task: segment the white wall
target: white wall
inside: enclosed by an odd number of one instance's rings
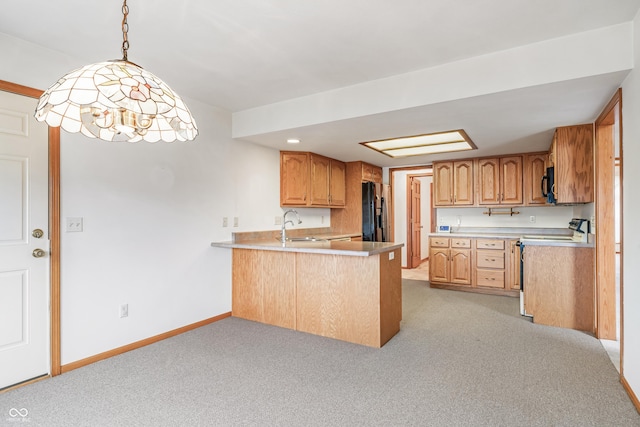
[[[61,254],[61,311],[62,363],[66,364],[180,327],[230,311],[231,307],[231,251],[210,247],[212,241],[229,240],[233,231],[278,229],[274,220],[284,212],[279,206],[279,155],[277,151],[231,139],[231,115],[223,110],[185,99],[198,123],[200,134],[193,143],[108,143],[65,132],[61,132],[61,212],[63,225],[65,217],[84,217],[83,233],[65,233],[63,228]],[[44,90],[65,73],[89,61],[61,56],[55,52],[0,34],[0,51],[13,57],[0,62],[0,79]],[[323,227],[329,225],[329,209],[299,209],[303,224],[296,227]],[[120,319],[117,310],[122,303],[129,303],[129,318]],[[229,217],[229,228],[222,227],[223,216]],[[232,228],[233,217],[238,217],[240,227]],[[162,70],[152,70],[161,76]]]
[[[640,70],[638,66],[640,62],[640,12],[634,20],[634,61],[636,66],[624,82],[622,87],[623,107],[623,151],[623,175],[622,179],[623,191],[623,219],[628,219],[624,222],[623,239],[624,243],[623,254],[623,293],[624,297],[623,334],[624,356],[623,375],[637,397],[640,398],[640,267],[638,261],[640,257],[640,223],[634,220],[640,210],[640,194],[636,186],[640,183],[640,123],[637,119],[640,115]]]

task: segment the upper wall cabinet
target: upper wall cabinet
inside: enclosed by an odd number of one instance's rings
[[[542,180],[546,173],[546,169],[549,162],[549,157],[548,153],[532,153],[523,155],[524,163],[523,170],[524,204],[528,206],[539,206],[547,204],[547,198],[542,195]]]
[[[510,156],[508,157],[478,159],[476,168],[478,188],[478,205],[523,205],[522,179],[523,175],[523,163],[522,156]]]
[[[443,162],[433,162],[433,169],[434,197],[434,206],[444,207],[445,206],[470,206],[474,204],[473,160],[461,160],[463,161]]]
[[[592,203],[594,199],[593,130],[593,124],[583,124],[585,125],[570,126],[557,128],[550,148],[549,157],[550,165],[554,167],[554,193],[557,203]]]
[[[361,162],[362,166],[362,182],[371,182],[378,183],[382,184],[382,169],[381,167],[369,164],[370,163]]]
[[[334,208],[344,207],[346,198],[345,183],[346,168],[345,163],[312,153],[304,152],[284,152],[280,152],[280,205],[290,207],[330,207]]]
[[[280,152],[280,206],[308,206],[310,174],[310,162],[309,153],[303,152]]]

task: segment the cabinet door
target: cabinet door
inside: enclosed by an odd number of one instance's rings
[[[322,156],[312,154],[311,157],[310,182],[310,206],[329,206],[329,201],[330,159]]]
[[[478,187],[478,204],[483,205],[496,205],[500,203],[500,162],[498,158],[493,158],[489,159],[479,159],[477,165]]]
[[[449,250],[447,249],[431,248],[430,251],[429,261],[430,281],[433,282],[449,282]]]
[[[434,201],[433,199],[434,206],[451,206],[453,203],[453,176],[454,174],[452,162],[434,162],[433,167]]]
[[[501,189],[500,204],[518,205],[522,205],[523,201],[522,182],[523,173],[522,164],[522,156],[513,156],[500,158],[500,185]]]
[[[308,205],[308,200],[309,182],[310,178],[309,173],[309,155],[305,152],[281,152],[280,167],[280,206],[304,206]]]
[[[374,166],[372,172],[372,180],[374,183],[378,183],[382,184],[383,180],[382,173],[382,169],[383,168]]]
[[[547,200],[546,197],[542,196],[541,183],[542,179],[546,174],[546,169],[549,155],[545,153],[541,153],[537,154],[524,155],[523,176],[524,198],[525,205],[545,205]]]
[[[510,240],[509,243],[510,250],[509,253],[509,262],[510,266],[509,273],[510,271],[508,283],[506,287],[507,289],[518,290],[520,289],[520,246],[516,245],[517,240]]]
[[[593,135],[593,128],[592,124],[556,128],[555,150],[554,156],[555,160],[554,171],[555,193],[558,203],[586,203],[593,202],[594,198]]]
[[[470,255],[471,251],[467,249],[450,249],[450,282],[458,284],[471,285],[471,257]]]
[[[330,185],[330,189],[329,202],[332,207],[344,207],[346,203],[346,167],[345,163],[331,159],[330,166],[330,175],[329,179]]]
[[[474,205],[473,162],[471,159],[467,161],[458,161],[453,163],[454,174],[453,175],[454,200],[453,201],[454,205]]]

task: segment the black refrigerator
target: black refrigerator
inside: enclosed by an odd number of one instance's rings
[[[389,186],[371,182],[364,182],[362,185],[362,241],[369,241],[386,242],[391,241],[389,234],[387,204],[390,195]]]

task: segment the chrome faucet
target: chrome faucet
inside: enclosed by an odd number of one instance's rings
[[[294,213],[298,222],[298,224],[302,223],[302,222],[298,215],[297,211],[293,209],[288,209],[290,210],[285,211],[283,215],[282,221],[281,236],[281,241],[282,243],[286,242],[286,224],[289,223],[294,226],[294,222],[291,220],[287,220],[286,218],[288,213]]]

